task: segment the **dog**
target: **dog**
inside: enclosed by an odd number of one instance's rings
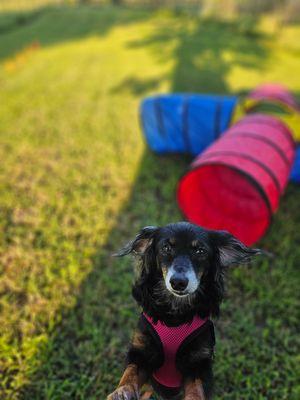
[[[155,393],[162,399],[206,400],[212,398],[213,388],[213,373],[212,368],[215,342],[214,327],[211,317],[219,317],[220,305],[224,296],[224,274],[227,267],[234,264],[248,263],[255,256],[263,252],[259,249],[253,249],[246,246],[228,232],[205,229],[187,222],[177,222],[161,227],[148,226],[143,228],[134,239],[118,252],[115,256],[135,255],[138,260],[138,275],[132,289],[132,295],[142,310],[137,327],[127,353],[126,369],[116,390],[108,396],[106,400],[128,400],[139,399],[141,386],[146,383],[150,383]]]

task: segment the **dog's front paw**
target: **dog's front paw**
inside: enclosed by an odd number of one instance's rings
[[[107,397],[107,400],[137,400],[139,399],[139,395],[137,390],[134,386],[130,385],[125,385],[120,387],[119,387],[112,393]]]

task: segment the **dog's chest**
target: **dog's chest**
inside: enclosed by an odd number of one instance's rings
[[[202,319],[198,316],[194,317],[191,323],[187,323],[174,327],[170,327],[159,321],[155,324],[149,316],[144,313],[143,316],[147,321],[156,338],[163,353],[163,363],[160,368],[153,372],[153,378],[158,384],[168,388],[172,388],[177,389],[181,387],[182,381],[182,376],[176,365],[176,358],[178,353],[187,340],[195,336],[202,326],[206,323],[208,319]]]

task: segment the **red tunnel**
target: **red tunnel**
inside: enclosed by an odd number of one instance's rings
[[[233,126],[219,139],[200,155],[193,162],[190,170],[183,176],[178,185],[177,198],[179,206],[190,222],[212,229],[226,229],[247,245],[251,245],[262,237],[269,225],[271,217],[278,207],[279,199],[286,185],[294,158],[295,145],[290,132],[286,125],[276,118],[269,115],[251,114],[241,120]]]

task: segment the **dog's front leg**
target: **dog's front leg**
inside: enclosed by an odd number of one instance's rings
[[[135,400],[139,399],[139,391],[141,387],[144,383],[146,379],[146,374],[142,371],[138,370],[138,367],[134,364],[129,364],[126,368],[121,379],[119,384],[116,390],[111,394],[107,398],[107,400]]]
[[[194,380],[190,380],[185,383],[184,388],[184,400],[205,400],[205,397],[202,383],[201,379],[196,379]]]

